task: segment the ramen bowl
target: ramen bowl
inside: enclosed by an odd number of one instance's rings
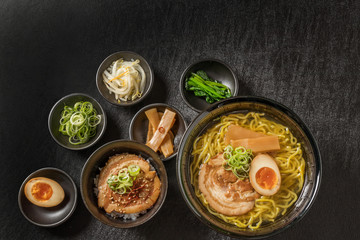
[[[270,236],[278,233],[298,222],[308,211],[312,205],[317,195],[320,186],[322,166],[320,153],[316,142],[307,126],[304,123],[294,112],[285,106],[272,100],[260,97],[235,97],[214,104],[205,111],[199,114],[190,125],[184,135],[180,144],[177,159],[177,175],[178,183],[183,197],[190,209],[202,222],[221,233],[232,237],[253,238],[261,238]],[[304,184],[296,202],[289,208],[285,214],[276,218],[275,221],[263,224],[258,229],[241,228],[226,222],[210,213],[207,207],[205,207],[195,193],[195,189],[191,183],[191,178],[190,165],[193,159],[192,154],[194,141],[199,136],[205,133],[207,129],[219,122],[219,117],[234,113],[246,113],[253,112],[264,113],[266,117],[289,128],[292,133],[302,145],[303,157],[305,161],[305,165]]]

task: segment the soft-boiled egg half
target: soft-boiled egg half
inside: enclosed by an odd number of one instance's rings
[[[33,178],[27,182],[24,189],[25,195],[30,202],[38,206],[43,207],[52,207],[56,206],[62,202],[64,198],[65,194],[63,188],[55,181],[48,178],[42,177]]]
[[[281,177],[279,169],[274,159],[270,155],[266,154],[259,154],[253,159],[251,163],[249,175],[251,184],[255,190],[260,194],[266,196],[270,196],[276,194],[280,188],[281,181]]]

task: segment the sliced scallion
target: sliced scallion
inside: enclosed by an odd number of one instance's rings
[[[137,165],[130,165],[128,168],[128,169],[130,176],[134,176],[138,175],[138,174],[140,171],[140,167]]]
[[[122,168],[118,173],[117,175],[110,175],[110,177],[107,181],[107,183],[110,189],[119,194],[124,194],[131,190],[132,187],[136,178],[140,172],[140,167],[137,165],[130,165],[130,166],[126,168]]]
[[[223,154],[225,161],[224,167],[226,170],[230,170],[240,179],[245,179],[249,177],[248,174],[250,169],[250,165],[253,157],[252,151],[243,147],[238,147],[234,149],[231,145],[228,145],[225,149]]]
[[[101,121],[101,115],[97,115],[97,113],[93,106],[91,102],[81,102],[74,103],[74,107],[64,106],[64,109],[61,114],[59,130],[63,135],[69,136],[69,142],[74,145],[85,143],[92,137],[96,135],[96,127]]]

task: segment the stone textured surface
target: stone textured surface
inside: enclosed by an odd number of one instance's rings
[[[165,163],[169,177],[169,192],[163,208],[151,221],[137,228],[124,230],[108,227],[95,220],[85,208],[80,198],[76,211],[69,221],[57,228],[47,229],[34,226],[23,218],[17,206],[17,193],[22,182],[32,171],[47,166],[57,167],[69,173],[78,186],[81,169],[87,158],[96,148],[111,140],[128,137],[128,129],[131,118],[142,107],[153,102],[165,102],[175,106],[184,114],[188,123],[197,115],[183,103],[178,88],[178,82],[182,72],[189,63],[208,56],[220,59],[231,65],[239,79],[241,95],[256,95],[268,97],[292,108],[307,124],[318,141],[323,160],[323,176],[320,191],[314,205],[301,222],[271,239],[360,239],[359,227],[360,165],[360,79],[360,6],[359,1],[282,1],[278,2],[262,1],[216,1],[212,0],[190,1],[133,1],[113,0],[109,1],[1,0],[0,5],[0,134],[1,178],[0,219],[1,239],[116,239],[229,239],[204,225],[190,212],[182,198],[177,185],[174,159]],[[77,152],[63,149],[52,140],[47,128],[47,116],[53,104],[63,96],[74,92],[85,92],[98,99],[108,114],[108,129],[100,142],[90,149]],[[155,86],[150,96],[140,104],[130,108],[123,108],[109,105],[96,90],[95,77],[98,66],[107,55],[120,50],[129,50],[137,52],[147,59],[155,72]]]

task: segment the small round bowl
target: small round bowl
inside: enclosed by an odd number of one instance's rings
[[[88,148],[95,144],[103,135],[105,131],[107,123],[106,115],[103,109],[99,103],[95,99],[88,95],[80,93],[74,93],[66,96],[62,98],[54,105],[49,114],[48,121],[48,127],[51,135],[56,142],[61,146],[68,149],[73,150],[80,150]],[[96,135],[89,139],[89,141],[85,143],[77,145],[72,145],[69,141],[69,137],[62,134],[59,130],[60,125],[59,121],[61,117],[60,117],[65,105],[70,106],[74,106],[75,103],[81,101],[87,101],[91,102],[93,106],[96,110],[99,115],[101,115],[101,123],[97,126],[97,130]]]
[[[213,104],[210,108],[198,115],[190,125],[184,135],[179,148],[179,153],[177,159],[177,177],[182,195],[191,211],[205,224],[222,233],[233,237],[254,238],[262,238],[276,234],[296,223],[306,214],[312,205],[316,197],[320,187],[322,167],[320,153],[317,144],[310,131],[298,116],[288,108],[281,104],[269,99],[258,97],[235,97]],[[267,117],[288,127],[293,134],[302,145],[303,152],[303,156],[306,162],[304,184],[297,200],[284,216],[279,217],[272,223],[265,224],[258,229],[242,229],[226,222],[211,214],[196,196],[193,186],[191,185],[190,166],[193,159],[191,153],[195,139],[216,123],[220,116],[241,112],[245,113],[250,111],[264,113]]]
[[[200,112],[206,110],[211,104],[206,102],[205,98],[195,96],[193,92],[185,90],[185,82],[188,77],[190,77],[191,73],[196,71],[201,70],[205,71],[209,77],[220,82],[230,88],[232,96],[237,96],[238,92],[238,81],[233,71],[229,65],[219,60],[213,59],[206,59],[194,63],[185,69],[181,77],[180,82],[180,92],[182,97],[187,105],[194,110]]]
[[[95,218],[101,222],[110,226],[118,228],[131,228],[143,224],[152,218],[160,209],[165,199],[167,193],[168,183],[166,170],[158,155],[151,149],[145,145],[134,141],[124,140],[116,140],[103,145],[99,148],[89,157],[82,170],[81,175],[80,184],[81,196],[86,207]],[[98,199],[94,192],[95,187],[94,180],[100,172],[99,168],[103,168],[110,157],[121,153],[130,153],[138,155],[150,161],[150,164],[154,167],[161,182],[161,191],[156,203],[145,214],[141,215],[135,220],[124,220],[120,218],[113,218],[108,214],[106,213],[104,209],[98,207]]]
[[[75,210],[77,203],[77,189],[75,184],[69,175],[63,171],[59,169],[55,168],[47,167],[38,170],[32,173],[25,179],[20,188],[18,195],[18,201],[19,207],[21,212],[28,221],[38,226],[45,227],[54,227],[59,225],[63,223],[68,220]],[[37,206],[30,202],[26,197],[24,191],[25,184],[31,179],[37,177],[45,177],[53,180],[59,183],[63,189],[65,193],[65,197],[63,201],[57,206],[48,208],[42,207]]]
[[[138,103],[144,99],[150,92],[152,88],[154,80],[154,75],[152,69],[148,63],[143,57],[136,53],[129,51],[121,51],[114,53],[107,57],[100,65],[97,72],[96,79],[96,83],[98,90],[103,97],[109,102],[115,105],[120,106],[131,106]],[[127,61],[140,60],[140,65],[143,69],[145,73],[146,77],[146,83],[144,91],[141,97],[136,99],[133,101],[128,101],[124,102],[124,101],[119,102],[115,99],[115,95],[108,90],[103,81],[102,74],[112,63],[121,58]]]
[[[174,135],[174,153],[166,158],[161,154],[159,154],[161,160],[166,161],[172,158],[177,155],[179,145],[182,137],[187,127],[187,124],[182,114],[174,107],[161,103],[155,103],[146,106],[139,110],[134,116],[130,124],[129,131],[130,140],[134,140],[145,144],[146,143],[148,127],[149,122],[145,114],[148,109],[155,108],[160,112],[164,112],[166,108],[175,112],[176,112],[176,120],[171,130]]]

